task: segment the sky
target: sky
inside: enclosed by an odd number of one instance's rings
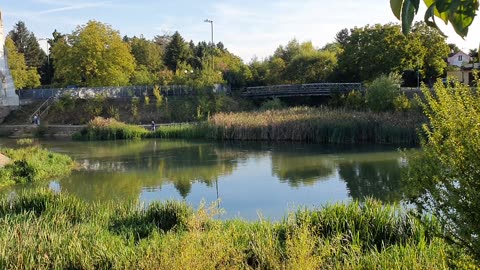
[[[261,59],[270,56],[279,45],[284,45],[294,38],[301,42],[310,41],[318,48],[334,40],[336,33],[345,28],[362,27],[368,24],[398,22],[391,11],[388,0],[352,0],[348,1],[328,0],[304,0],[300,1],[286,0],[227,0],[223,1],[205,0],[201,1],[187,0],[166,1],[126,0],[0,0],[0,8],[4,22],[5,32],[8,33],[19,20],[24,21],[28,29],[34,33],[37,38],[49,38],[55,29],[62,33],[70,33],[78,26],[94,20],[109,24],[123,36],[143,36],[151,40],[155,35],[178,32],[188,41],[192,40],[196,43],[202,41],[210,41],[211,35],[210,24],[204,22],[205,19],[213,20],[214,28],[214,43],[222,42],[229,51],[239,56],[248,64],[254,57]],[[455,34],[450,26],[441,25],[441,29],[448,35],[448,42],[453,43],[466,52],[471,49],[480,47],[480,18],[477,18],[472,25],[467,38],[463,40]],[[416,16],[416,20],[421,20],[425,11],[423,8]],[[40,41],[41,46],[46,50],[46,41]]]

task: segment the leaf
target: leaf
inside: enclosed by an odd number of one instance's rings
[[[430,27],[432,27],[438,30],[438,31],[443,37],[447,37],[438,27],[435,21],[435,15],[434,17],[435,11],[435,5],[430,5],[425,14],[424,20],[426,24]]]
[[[390,4],[392,11],[394,14],[396,18],[400,20],[402,4],[403,4],[403,0],[390,0]]]
[[[416,0],[405,0],[403,3],[401,16],[402,18],[402,31],[404,35],[407,35],[410,31],[414,16],[416,12],[414,3],[412,3]]]

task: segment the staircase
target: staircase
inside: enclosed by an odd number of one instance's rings
[[[52,96],[46,100],[29,116],[28,123],[31,123],[33,118],[37,113],[40,118],[41,118],[48,113],[48,111],[53,103],[56,101],[56,97]]]

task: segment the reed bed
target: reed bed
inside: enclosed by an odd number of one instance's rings
[[[209,206],[201,205],[196,211],[183,202],[173,201],[155,203],[148,207],[140,207],[135,202],[123,203],[88,204],[72,196],[41,189],[9,196],[0,200],[0,269],[7,269],[444,269],[454,265],[474,266],[473,261],[458,250],[454,252],[440,239],[433,236],[439,231],[435,220],[427,221],[427,228],[397,206],[384,206],[375,201],[368,200],[363,204],[357,203],[330,205],[322,209],[298,210],[279,222],[232,220],[223,221],[213,218],[219,211],[215,204]]]
[[[25,183],[51,179],[53,177],[67,175],[74,169],[75,165],[73,160],[69,156],[52,152],[39,146],[29,146],[27,147],[12,149],[8,148],[0,149],[0,152],[7,157],[11,159],[11,162],[0,169],[0,187],[17,183]]]
[[[206,138],[206,135],[208,128],[204,123],[194,124],[185,123],[173,125],[158,125],[155,131],[152,131],[140,126],[123,123],[111,118],[106,119],[101,117],[96,117],[88,123],[86,127],[79,132],[73,135],[73,140],[137,140],[147,138],[183,138],[187,139]]]
[[[262,112],[220,113],[213,116],[209,123],[211,130],[210,135],[218,139],[227,140],[251,140],[274,141],[298,141],[316,143],[348,144],[363,143],[388,144],[402,144],[415,145],[419,143],[417,131],[425,121],[422,115],[411,113],[379,113],[355,111],[349,111],[338,109],[302,107],[296,107],[282,110],[271,110]]]

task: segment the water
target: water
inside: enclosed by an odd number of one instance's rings
[[[401,200],[404,187],[401,183],[400,176],[404,162],[398,150],[392,147],[363,146],[359,147],[282,143],[273,144],[249,143],[227,143],[161,140],[145,140],[133,142],[118,141],[114,142],[92,142],[48,141],[40,142],[46,147],[54,151],[67,154],[73,157],[81,168],[68,177],[52,180],[48,185],[53,189],[67,192],[89,201],[124,200],[138,199],[148,205],[151,201],[171,199],[184,200],[196,206],[203,200],[208,203],[220,199],[220,205],[226,212],[224,218],[240,217],[247,219],[257,219],[260,215],[269,219],[281,219],[287,212],[300,206],[317,207],[330,203],[373,197],[388,202],[395,202]],[[26,187],[13,187],[9,190]],[[2,141],[4,145],[10,142]]]

